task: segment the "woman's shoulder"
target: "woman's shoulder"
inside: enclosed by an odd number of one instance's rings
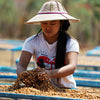
[[[69,38],[67,42],[67,46],[69,44],[78,44],[78,43],[77,39],[73,38]]]
[[[41,33],[37,34],[36,34],[29,37],[24,41],[27,42],[33,42],[40,39],[38,38],[41,38]]]
[[[68,52],[72,51],[79,52],[79,44],[77,40],[73,38],[70,38],[67,43],[67,47],[66,45],[67,49],[67,53]]]

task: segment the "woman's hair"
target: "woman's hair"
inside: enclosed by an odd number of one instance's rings
[[[59,32],[58,40],[57,47],[56,55],[55,68],[59,68],[65,65],[65,60],[66,50],[66,46],[67,42],[70,37],[67,33],[66,31],[67,31],[70,26],[70,24],[68,20],[64,20],[62,21],[61,22],[61,26]]]

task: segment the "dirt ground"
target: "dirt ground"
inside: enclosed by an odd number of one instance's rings
[[[20,57],[21,51],[14,52],[8,51],[0,50],[0,66],[11,66],[12,64],[12,59],[13,56],[13,65],[13,66],[17,65],[15,63],[16,59]],[[13,55],[12,57],[12,52],[13,53],[14,57]]]

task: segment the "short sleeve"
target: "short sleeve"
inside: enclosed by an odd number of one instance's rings
[[[77,52],[79,53],[79,43],[76,41],[78,40],[76,40],[72,38],[67,41],[66,52],[72,52],[70,51]]]
[[[32,55],[34,52],[34,46],[32,42],[32,40],[26,39],[23,45],[22,51],[26,51],[31,53]]]

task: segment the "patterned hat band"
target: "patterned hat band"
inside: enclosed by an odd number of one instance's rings
[[[36,13],[39,14],[69,14],[66,12],[39,12],[41,13]]]

